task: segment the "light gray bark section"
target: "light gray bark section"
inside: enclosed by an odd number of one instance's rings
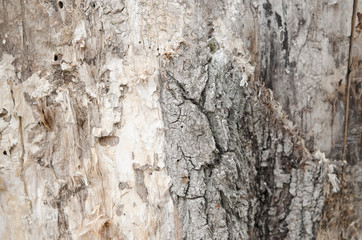
[[[362,233],[360,226],[362,222],[360,211],[361,207],[360,195],[362,190],[360,177],[361,165],[361,102],[361,40],[362,2],[358,0],[342,1],[338,0],[324,1],[285,1],[265,0],[259,1],[260,5],[258,18],[259,34],[260,58],[257,64],[261,81],[265,82],[266,86],[272,89],[276,98],[305,139],[305,146],[312,151],[319,149],[325,152],[327,157],[341,161],[344,136],[347,136],[345,156],[346,163],[339,163],[345,167],[339,169],[339,177],[342,181],[341,192],[330,195],[326,204],[321,225],[321,230],[318,234],[318,239],[357,239]],[[344,133],[345,116],[347,75],[350,79],[349,114],[348,129]],[[359,209],[353,212],[349,209]]]
[[[328,157],[339,158],[342,150],[345,99],[343,99],[349,51],[349,37],[351,33],[351,24],[353,5],[353,1],[326,0],[320,1],[308,1],[300,0],[294,1],[262,0],[260,4],[258,19],[259,25],[259,44],[260,58],[258,63],[261,81],[265,82],[266,86],[274,91],[276,100],[280,103],[292,121],[297,125],[306,141],[306,146],[313,151],[319,149],[326,153]]]

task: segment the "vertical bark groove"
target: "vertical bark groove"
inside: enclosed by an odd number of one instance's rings
[[[344,127],[343,138],[343,145],[342,152],[341,156],[342,160],[345,160],[345,153],[347,145],[346,144],[347,137],[348,131],[348,126],[349,108],[350,88],[350,74],[352,70],[352,52],[351,52],[353,48],[355,27],[356,23],[357,12],[358,0],[354,0],[353,3],[353,8],[351,20],[351,30],[349,46],[348,57],[348,62],[347,60],[348,68],[346,78],[346,90],[345,117]]]

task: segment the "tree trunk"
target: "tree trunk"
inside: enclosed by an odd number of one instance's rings
[[[269,0],[247,1],[186,1],[46,0],[0,0],[0,213],[0,239],[339,239],[357,239],[360,233],[361,189],[361,93],[361,3],[350,1],[283,1]],[[327,158],[342,160],[343,139],[346,139],[345,161],[331,161]],[[346,106],[349,121],[346,132],[344,128]],[[340,183],[343,189],[337,193]],[[346,96],[351,104],[346,105]]]

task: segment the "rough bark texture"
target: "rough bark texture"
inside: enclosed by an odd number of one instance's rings
[[[361,6],[349,1],[283,1],[269,0],[247,1],[188,1],[48,0],[0,0],[0,239],[322,239],[357,239],[360,233],[361,215],[361,90]],[[350,59],[350,103],[346,163],[335,162],[342,177],[342,192],[327,195],[338,188],[333,165],[316,149],[321,149],[331,158],[340,159],[343,144],[346,77],[348,69]],[[356,29],[350,42],[351,27]],[[353,11],[357,20],[352,24]]]
[[[223,7],[202,8],[195,17],[195,23],[199,14],[202,19],[210,19],[201,30],[194,24],[198,35],[181,43],[175,57],[170,56],[163,66],[161,100],[166,130],[166,147],[168,172],[173,180],[171,190],[178,207],[182,228],[183,238],[188,239],[311,239],[315,235],[324,202],[323,189],[327,169],[322,160],[316,160],[307,152],[278,104],[273,100],[272,93],[264,87],[251,83],[248,87],[243,85],[244,78],[252,78],[253,68],[245,61],[246,55],[242,45],[232,36],[221,35],[230,27],[240,25],[243,14],[226,12]],[[219,21],[224,22],[228,19],[235,19],[230,24],[219,28],[215,23]]]
[[[290,128],[287,121],[282,121],[283,116],[277,114],[274,109],[275,105],[268,90],[256,85],[244,89],[239,86],[240,79],[232,79],[232,75],[237,73],[237,66],[213,66],[212,59],[208,71],[209,80],[205,87],[204,97],[199,102],[187,97],[188,94],[173,77],[166,78],[162,97],[166,128],[167,150],[167,164],[173,183],[171,190],[177,203],[183,230],[183,239],[312,239],[316,232],[324,203],[323,190],[328,164],[320,158],[314,157],[306,152],[302,144]],[[214,101],[210,102],[205,101],[210,93],[215,96]]]
[[[260,45],[260,61],[255,64],[260,72],[260,78],[274,93],[276,99],[281,105],[300,132],[305,141],[306,148],[312,151],[319,149],[325,152],[327,157],[334,159],[342,160],[342,154],[344,134],[347,78],[349,74],[350,82],[349,119],[347,133],[347,146],[343,168],[339,169],[342,191],[331,195],[327,202],[318,238],[323,239],[356,239],[362,234],[361,225],[361,198],[362,192],[360,172],[361,168],[362,135],[361,128],[361,86],[362,82],[361,71],[361,41],[362,1],[281,1],[265,0],[262,5],[259,21]],[[352,41],[350,37],[353,32]]]

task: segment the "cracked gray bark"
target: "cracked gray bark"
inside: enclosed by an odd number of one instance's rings
[[[221,51],[214,54],[206,47],[208,42],[200,40],[198,49],[184,47],[178,58],[165,65],[162,80],[161,100],[166,130],[166,147],[168,172],[173,180],[171,190],[178,207],[184,239],[310,239],[315,236],[324,201],[323,191],[326,173],[322,163],[304,150],[299,138],[275,110],[277,106],[268,90],[257,83],[252,83],[247,87],[240,87],[240,73],[241,69],[235,61],[219,62]],[[176,70],[181,61],[186,66],[191,66],[190,61],[200,62],[203,69],[201,77],[198,67],[183,68],[181,73]],[[188,80],[187,75],[198,76]],[[206,60],[197,58],[207,56]],[[197,93],[192,91],[198,89]]]
[[[338,239],[357,239],[360,231],[360,210],[352,211],[353,206],[359,207],[360,179],[360,73],[361,19],[352,24],[353,1],[332,0],[314,1],[280,1],[268,0],[246,1],[188,1],[48,0],[0,0],[0,154],[0,239]],[[345,75],[348,68],[348,59],[352,60],[350,65],[351,87],[346,163],[329,161],[318,149],[324,151],[329,158],[340,159],[343,137]],[[351,26],[356,28],[352,55],[348,50]],[[339,193],[330,193],[339,187],[334,170],[339,173],[342,189]]]

